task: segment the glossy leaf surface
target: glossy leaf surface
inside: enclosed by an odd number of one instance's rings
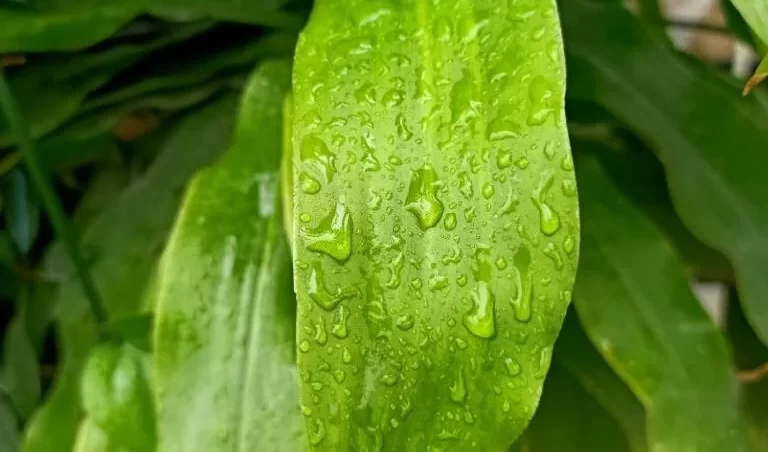
[[[674,205],[682,220],[695,236],[730,259],[736,274],[736,281],[747,316],[763,342],[768,343],[768,283],[764,270],[768,265],[768,200],[763,183],[768,160],[768,96],[760,91],[742,99],[739,82],[717,73],[713,69],[686,59],[669,46],[663,30],[639,22],[617,2],[595,2],[584,0],[562,2],[564,32],[567,36],[570,74],[569,94],[575,97],[592,99],[600,104],[653,146],[664,166]]]
[[[575,306],[585,330],[604,358],[629,386],[645,406],[648,414],[649,444],[656,450],[697,451],[746,451],[742,420],[737,410],[728,352],[722,336],[692,293],[676,255],[654,224],[617,191],[594,156],[577,160],[583,220],[581,261],[574,294]]]
[[[295,355],[295,304],[291,290],[291,266],[289,252],[282,229],[277,181],[282,143],[282,102],[290,84],[290,65],[285,60],[264,63],[251,78],[245,91],[233,144],[217,164],[199,174],[190,185],[161,267],[157,309],[154,359],[159,420],[160,451],[198,450],[213,451],[303,451],[303,421],[299,410]]]
[[[553,1],[401,1],[319,0],[299,41],[294,74],[293,146],[295,283],[299,307],[299,370],[310,451],[344,451],[505,450],[524,429],[536,407],[557,334],[570,298],[578,247],[578,218],[575,184],[564,120],[564,71],[557,11]]]

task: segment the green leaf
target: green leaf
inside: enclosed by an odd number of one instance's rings
[[[226,147],[233,122],[235,103],[233,97],[227,96],[218,99],[186,117],[173,127],[162,144],[161,152],[145,175],[109,204],[108,208],[91,221],[81,236],[82,245],[92,259],[91,270],[112,317],[149,311],[143,295],[152,271],[163,246],[179,202],[179,197],[190,176],[201,167],[207,164]],[[60,307],[58,330],[58,338],[63,347],[63,365],[58,382],[47,403],[34,417],[25,434],[23,450],[27,452],[48,452],[54,450],[68,450],[74,443],[76,429],[82,417],[79,395],[80,376],[86,356],[97,343],[97,335],[79,283],[74,277],[60,286],[54,303]]]
[[[75,114],[88,94],[108,81],[119,72],[129,67],[151,52],[178,41],[191,37],[207,28],[209,24],[195,24],[182,27],[160,38],[139,44],[126,44],[95,52],[82,54],[73,62],[72,58],[57,56],[39,60],[36,64],[30,64],[9,72],[8,77],[11,88],[21,103],[20,107],[34,137],[38,137],[50,132]],[[0,148],[13,145],[15,141],[5,118],[0,118]],[[0,24],[5,22],[0,17]]]
[[[732,344],[734,359],[737,368],[748,373],[749,378],[743,378],[744,381],[740,389],[740,404],[747,420],[751,443],[754,450],[768,450],[768,412],[764,409],[768,401],[768,379],[766,379],[766,363],[768,363],[768,350],[759,339],[749,325],[739,304],[738,298],[734,297],[729,300],[729,307],[727,315],[727,332]]]
[[[319,0],[299,41],[294,74],[293,154],[294,158],[294,272],[299,311],[299,372],[311,451],[390,450],[505,450],[523,430],[533,415],[567,305],[575,272],[579,232],[576,191],[564,120],[564,69],[555,1],[526,0],[509,3],[487,0],[432,3],[341,0]]]
[[[99,346],[91,352],[82,374],[82,391],[83,405],[90,420],[104,432],[112,444],[134,451],[155,451],[156,440],[155,419],[149,380],[149,354],[143,353],[127,344],[122,345],[107,343]]]
[[[27,419],[38,405],[41,396],[40,371],[37,359],[37,353],[30,340],[23,317],[17,316],[10,323],[3,339],[3,365],[0,371],[0,378],[15,411],[21,419]]]
[[[276,205],[279,200],[276,186],[282,140],[282,101],[290,83],[290,65],[284,61],[272,61],[262,65],[250,79],[245,92],[232,147],[216,165],[195,177],[188,191],[162,264],[157,306],[154,362],[161,451],[192,450],[219,451],[253,450],[264,451],[302,451],[304,442],[295,364],[295,304],[291,291],[291,264]]]
[[[80,425],[77,435],[77,439],[72,452],[133,452],[112,444],[106,433],[91,420],[86,418]]]
[[[9,398],[7,397],[2,388],[0,388],[0,450],[7,451],[14,451],[18,450],[19,435],[18,426],[18,419]]]
[[[627,386],[618,377],[594,348],[579,325],[576,312],[571,311],[567,316],[555,347],[554,361],[568,371],[579,383],[610,415],[622,428],[630,450],[634,452],[642,452],[647,450],[645,413],[644,408]]]
[[[24,257],[30,251],[38,234],[40,222],[40,207],[35,194],[30,192],[31,187],[28,182],[26,174],[18,168],[5,176],[0,187],[5,203],[4,213],[6,226],[18,253]]]
[[[276,27],[297,29],[301,24],[301,19],[278,10],[283,1],[263,1],[245,2],[238,0],[138,0],[115,2],[105,2],[98,0],[36,0],[33,9],[0,7],[0,23],[5,24],[0,30],[0,53],[63,51],[80,50],[104,40],[144,12],[175,21],[191,21],[205,19],[213,19]]]
[[[629,386],[645,406],[648,414],[649,443],[659,450],[694,451],[746,451],[741,419],[737,411],[729,365],[729,356],[723,338],[692,293],[674,252],[655,225],[615,189],[595,158],[586,156],[577,162],[583,220],[581,260],[574,295],[575,306],[585,330],[604,358]]]
[[[745,86],[743,94],[749,94],[754,88],[765,80],[768,75],[768,55],[760,63],[754,73],[747,82]]]
[[[637,21],[618,4],[573,0],[563,3],[564,30],[572,38],[568,41],[570,78],[569,92],[576,97],[594,99],[639,135],[650,141],[664,166],[674,205],[682,220],[701,241],[726,255],[734,267],[737,283],[748,318],[764,342],[768,343],[768,281],[763,272],[768,266],[768,198],[765,194],[764,175],[768,162],[768,111],[768,99],[763,92],[745,99],[740,97],[738,82],[720,75],[710,68],[684,58],[668,45],[662,30],[645,26]]]
[[[768,1],[764,0],[731,0],[732,4],[736,7],[753,31],[763,43],[768,44]]]
[[[629,452],[630,450],[624,433],[616,422],[606,411],[579,383],[572,375],[561,366],[554,364],[545,381],[541,402],[534,417],[519,444],[520,450],[527,452],[551,452],[555,451],[582,452],[608,451],[613,452]]]

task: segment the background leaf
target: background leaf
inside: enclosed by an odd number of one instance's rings
[[[276,207],[278,200],[277,178],[282,142],[282,101],[290,82],[290,65],[285,61],[271,61],[263,64],[253,75],[246,88],[232,146],[216,165],[196,176],[190,186],[163,261],[159,285],[154,359],[155,363],[161,451],[201,449],[208,451],[303,451],[303,418],[299,412],[295,354],[295,302],[291,293],[290,258],[280,225],[282,217]]]
[[[577,162],[580,181],[583,224],[580,269],[574,293],[574,303],[585,330],[602,355],[645,405],[648,415],[649,444],[658,450],[699,451],[746,451],[741,418],[736,410],[728,354],[723,338],[693,295],[673,251],[657,228],[615,189],[594,157],[581,156]]]

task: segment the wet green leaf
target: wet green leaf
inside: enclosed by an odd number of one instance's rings
[[[768,96],[758,92],[747,98],[741,98],[739,82],[718,74],[711,68],[684,58],[669,46],[663,31],[638,22],[616,2],[591,2],[583,0],[572,0],[563,3],[564,30],[571,38],[568,42],[570,83],[568,92],[575,97],[585,97],[598,102],[637,133],[651,143],[664,166],[674,206],[685,224],[702,242],[723,253],[731,261],[747,316],[763,341],[768,344],[768,280],[763,272],[768,265],[768,200],[763,183],[768,161]]]
[[[564,121],[564,70],[557,12],[553,1],[514,1],[404,2],[319,0],[299,41],[294,74],[293,152],[294,208],[294,272],[299,311],[299,368],[310,450],[321,451],[377,450],[394,451],[455,450],[505,450],[527,425],[537,404],[557,333],[569,302],[578,248],[578,219],[575,183]]]
[[[648,443],[658,450],[695,451],[746,451],[741,418],[737,411],[728,352],[722,336],[692,293],[677,257],[656,226],[615,188],[595,157],[584,156],[577,161],[583,220],[581,260],[574,295],[575,306],[585,330],[604,358],[628,385],[645,406],[648,414]]]
[[[161,267],[157,305],[154,361],[161,451],[193,450],[220,451],[256,450],[261,451],[303,451],[303,418],[299,410],[295,355],[295,303],[291,290],[291,267],[287,244],[282,233],[277,181],[282,141],[282,102],[290,83],[290,64],[286,61],[271,61],[261,66],[249,81],[244,96],[232,147],[216,165],[196,176],[189,188]]]
[[[148,311],[144,296],[150,275],[161,252],[179,202],[179,197],[190,176],[226,148],[231,131],[236,102],[232,96],[219,98],[197,111],[188,115],[172,128],[161,143],[162,147],[158,157],[145,175],[120,195],[111,200],[107,208],[91,221],[81,235],[81,245],[91,260],[91,269],[110,314],[114,317]],[[27,452],[48,452],[54,450],[68,450],[74,443],[76,431],[83,414],[79,399],[80,377],[85,358],[97,342],[97,335],[78,281],[72,276],[58,290],[54,303],[60,308],[58,327],[58,339],[62,345],[63,365],[56,386],[46,404],[34,417],[25,434],[23,450]]]
[[[260,1],[244,2],[240,0],[138,0],[115,2],[105,2],[98,0],[36,0],[33,8],[20,8],[0,7],[0,23],[5,24],[0,30],[0,53],[59,51],[69,51],[83,49],[109,37],[144,12],[172,21],[191,21],[205,19],[214,19],[285,28],[299,28],[301,19],[280,11],[279,7],[284,1]]]

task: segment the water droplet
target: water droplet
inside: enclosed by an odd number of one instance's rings
[[[503,270],[507,268],[507,262],[502,256],[498,257],[495,263],[496,263],[496,267],[500,270]]]
[[[389,263],[387,267],[390,272],[390,276],[389,280],[386,284],[386,287],[392,289],[399,287],[401,280],[400,274],[403,268],[404,264],[404,258],[403,253],[398,253],[393,260]]]
[[[400,105],[404,101],[405,97],[405,92],[400,90],[395,89],[391,89],[383,96],[382,101],[385,105],[385,106],[391,108]]]
[[[430,291],[434,292],[442,290],[449,286],[449,281],[447,277],[437,274],[435,274],[430,277],[428,284]]]
[[[542,379],[545,377],[550,365],[552,353],[551,347],[544,347],[540,350],[539,354],[537,366],[537,370],[535,376],[540,379]]]
[[[495,189],[492,183],[487,181],[482,190],[482,194],[484,198],[488,200],[488,199],[492,198],[495,193]]]
[[[315,427],[314,431],[310,436],[310,442],[312,446],[316,446],[320,444],[323,440],[325,436],[325,427],[323,421],[319,419],[315,419]]]
[[[554,111],[551,105],[554,100],[554,94],[549,83],[542,77],[535,77],[529,86],[529,96],[531,103],[531,108],[528,120],[528,125],[539,125],[544,124],[549,117]]]
[[[460,287],[464,287],[467,283],[468,281],[468,279],[466,275],[462,275],[458,277],[457,277],[456,281],[457,283]]]
[[[344,382],[345,378],[345,373],[342,369],[338,369],[333,372],[333,375],[336,382],[340,384]]]
[[[318,321],[315,325],[315,341],[320,345],[325,345],[328,339],[326,329],[324,317],[320,317]]]
[[[410,285],[413,289],[418,291],[419,290],[422,288],[423,284],[422,280],[419,278],[415,278],[411,281]]]
[[[519,321],[524,322],[528,322],[531,317],[532,299],[533,295],[532,284],[532,273],[530,270],[531,258],[529,249],[525,245],[521,245],[515,254],[513,261],[516,268],[516,293],[511,301],[515,311],[515,318]]]
[[[408,127],[406,117],[401,113],[396,116],[395,122],[397,130],[398,135],[402,140],[406,141],[410,140],[413,136],[412,131]]]
[[[511,138],[519,138],[522,134],[522,127],[513,121],[501,118],[495,118],[489,125],[487,131],[487,138],[491,141],[499,141]]]
[[[546,198],[551,187],[554,181],[554,175],[551,171],[547,171],[543,176],[541,181],[538,187],[533,194],[532,201],[539,211],[540,215],[540,229],[545,235],[550,236],[556,233],[560,227],[560,219],[558,213],[547,203]]]
[[[404,331],[410,330],[414,325],[414,317],[410,314],[403,314],[397,318],[396,322],[396,326],[400,329]]]
[[[402,165],[402,160],[398,157],[393,155],[388,158],[389,165],[390,164],[394,166],[398,166]]]
[[[315,194],[319,192],[321,188],[320,182],[316,179],[305,172],[302,172],[299,177],[300,186],[302,191],[307,194]]]
[[[450,98],[451,112],[451,117],[455,125],[463,125],[475,118],[477,114],[474,98],[475,83],[471,72],[465,69],[463,72],[463,77],[453,85]]]
[[[300,148],[300,158],[302,162],[308,165],[324,178],[326,183],[331,182],[336,173],[335,162],[336,157],[328,148],[325,142],[315,135],[308,135],[303,138]]]
[[[333,311],[341,301],[355,297],[355,291],[351,289],[344,291],[338,286],[334,293],[330,293],[326,288],[324,274],[321,266],[316,262],[312,268],[308,285],[308,293],[311,299],[320,307],[326,311]]]
[[[474,205],[464,209],[464,218],[468,223],[472,223],[476,217],[476,210]]]
[[[406,209],[415,215],[418,221],[419,226],[422,230],[426,230],[436,225],[442,216],[444,209],[443,203],[437,197],[437,191],[439,187],[439,183],[436,171],[429,165],[424,165],[423,167],[412,174],[410,185],[406,200]]]
[[[342,361],[347,364],[351,363],[352,359],[352,357],[351,353],[348,348],[344,347],[342,350]]]
[[[460,403],[464,402],[467,394],[463,372],[463,368],[459,367],[458,368],[454,381],[450,387],[450,397],[453,402]]]
[[[468,343],[464,340],[460,338],[456,338],[455,341],[456,344],[459,349],[462,350],[466,349],[468,347]]]
[[[562,181],[562,190],[565,196],[570,197],[572,197],[576,195],[576,185],[574,181],[566,179]]]
[[[334,258],[337,262],[342,263],[349,259],[351,254],[352,242],[352,220],[349,212],[345,205],[337,203],[335,210],[326,217],[320,221],[317,227],[306,232],[304,236],[307,250],[323,253]]]
[[[303,213],[299,215],[299,220],[302,222],[307,223],[311,221],[311,215],[308,213]]]
[[[364,171],[375,172],[380,170],[381,165],[377,158],[370,152],[365,152],[362,158],[363,167]]]
[[[529,162],[527,158],[524,156],[520,156],[522,157],[516,158],[514,164],[520,169],[525,169],[529,166]]]
[[[311,386],[314,391],[320,391],[322,390],[324,386],[322,382],[316,381],[315,381],[311,383]]]
[[[510,357],[504,358],[504,364],[506,369],[508,373],[511,377],[515,377],[521,373],[521,368],[517,361]]]
[[[554,158],[555,154],[555,148],[552,141],[547,141],[544,146],[543,151],[543,152],[545,156],[548,160],[552,160]]]
[[[469,409],[467,407],[467,409],[464,414],[464,419],[465,423],[469,425],[474,424],[475,420],[474,416],[473,415]]]
[[[451,212],[446,215],[444,221],[444,226],[446,231],[452,231],[456,228],[457,224],[457,218],[455,213]]]
[[[556,269],[559,270],[563,269],[564,264],[561,256],[554,243],[549,242],[542,251],[544,255],[548,257],[552,260],[554,264]]]
[[[561,168],[565,171],[573,171],[574,167],[572,159],[570,155],[566,155],[563,159],[561,163]]]
[[[567,236],[564,241],[563,244],[563,250],[567,253],[565,254],[571,255],[573,252],[575,248],[575,241],[573,237],[571,236]]]
[[[332,328],[332,334],[336,337],[342,339],[348,337],[347,321],[349,314],[349,310],[343,305],[336,311],[335,318],[335,322]]]
[[[397,374],[398,373],[388,373],[384,374],[381,381],[386,385],[389,386],[393,386],[398,382],[399,378]]]
[[[301,405],[301,411],[304,416],[311,416],[312,414],[312,410],[310,407],[303,405]]]
[[[481,281],[477,283],[476,289],[472,294],[473,307],[464,317],[464,324],[468,331],[474,335],[481,338],[492,338],[495,334],[494,301],[492,292],[485,281]]]
[[[465,199],[470,200],[474,193],[472,182],[468,173],[466,172],[461,172],[458,177],[459,177],[459,185],[461,194],[463,195]]]
[[[308,341],[304,340],[300,342],[299,347],[300,351],[304,352],[305,353],[309,351],[311,347],[310,343]]]

